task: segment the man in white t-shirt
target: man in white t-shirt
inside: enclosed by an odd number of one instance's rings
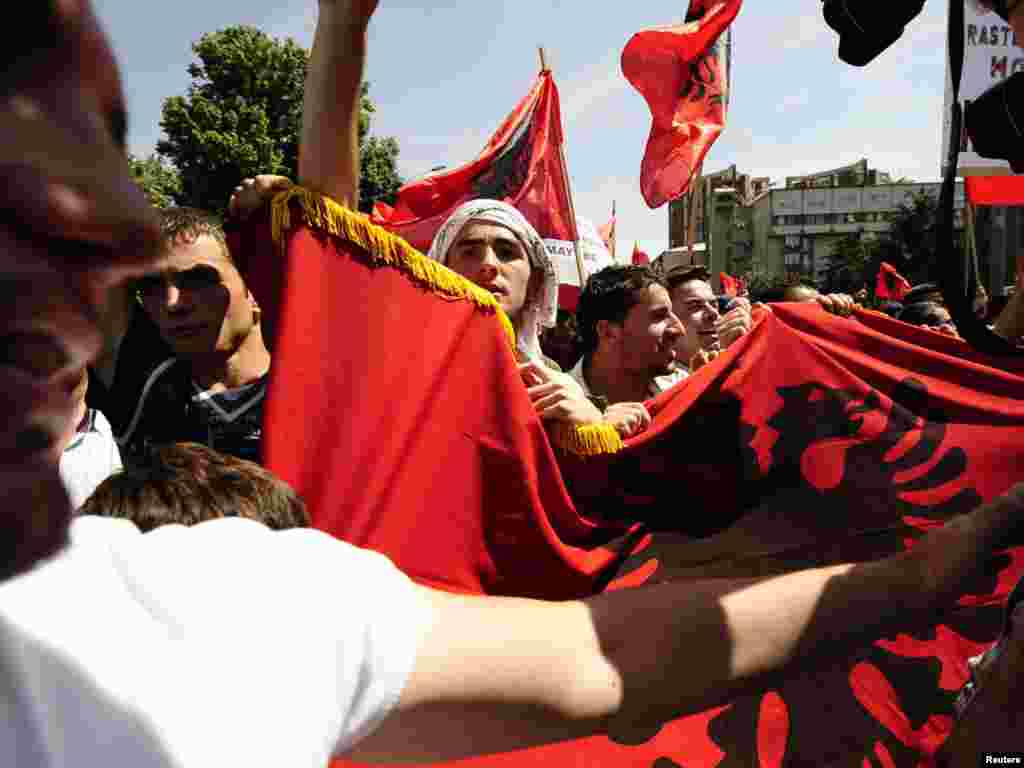
[[[313,530],[273,532],[250,520],[228,519],[142,534],[127,522],[84,517],[69,527],[71,513],[51,450],[74,405],[56,381],[92,360],[101,344],[100,319],[110,286],[147,271],[160,241],[153,216],[129,176],[123,153],[123,109],[114,60],[86,0],[31,5],[5,73],[8,97],[0,112],[0,202],[7,209],[0,251],[0,335],[5,341],[0,364],[0,480],[6,511],[0,521],[0,765],[27,768],[58,766],[316,766],[333,753],[365,760],[436,760],[511,749],[600,732],[619,720],[656,722],[718,703],[811,651],[841,653],[871,630],[899,627],[954,600],[957,585],[978,571],[986,556],[1012,542],[1024,515],[1024,487],[922,538],[909,553],[871,564],[834,566],[750,582],[666,584],[560,603],[450,595],[415,586],[381,555],[360,551]],[[356,199],[357,142],[338,141],[339,125],[356,130],[367,26],[375,1],[321,0],[319,28],[310,64],[300,178],[350,205]],[[54,353],[46,366],[23,357],[26,337],[50,346]]]

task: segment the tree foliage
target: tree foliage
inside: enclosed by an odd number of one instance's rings
[[[182,198],[183,194],[181,177],[176,169],[164,162],[155,155],[151,154],[144,159],[129,155],[129,161],[132,177],[145,193],[151,204],[159,208],[164,208],[177,204]]]
[[[924,282],[932,278],[932,267],[937,257],[937,226],[938,202],[936,198],[925,193],[917,193],[908,204],[903,203],[890,220],[890,229],[884,245],[886,259],[913,282]]]
[[[299,141],[301,132],[303,91],[309,54],[292,40],[277,41],[254,27],[236,26],[202,36],[192,47],[197,59],[188,69],[192,81],[185,96],[173,96],[164,101],[161,125],[166,137],[157,144],[157,151],[179,170],[182,184],[181,203],[223,213],[234,187],[245,177],[265,173],[297,178]],[[360,207],[367,211],[376,199],[387,199],[402,184],[397,172],[398,145],[394,139],[369,138],[370,119],[373,109],[364,83],[359,128],[362,173],[366,181],[361,186]]]
[[[824,283],[825,292],[853,292],[870,282],[870,274],[877,271],[877,264],[882,247],[881,240],[863,238],[861,233],[849,233],[834,244],[830,260],[830,265]]]

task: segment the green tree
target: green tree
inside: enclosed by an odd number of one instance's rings
[[[877,257],[881,249],[881,243],[876,239],[865,239],[858,233],[850,233],[834,243],[830,260],[830,266],[826,276],[824,289],[828,292],[853,292],[869,282],[869,276],[873,268],[877,272]]]
[[[934,197],[923,192],[915,195],[909,203],[903,203],[890,219],[890,229],[883,243],[884,258],[894,266],[913,283],[922,282],[934,279],[932,267],[937,257],[937,245],[936,227],[939,201]]]
[[[175,168],[167,164],[155,155],[151,154],[144,159],[129,155],[129,160],[132,177],[145,193],[151,204],[159,208],[164,208],[177,204],[182,198],[183,193],[181,177]]]
[[[187,68],[192,81],[185,96],[173,96],[164,101],[161,125],[166,137],[157,144],[157,151],[180,171],[182,185],[181,203],[223,213],[232,192],[241,179],[262,173],[279,174],[296,179],[302,116],[302,98],[309,53],[292,40],[277,41],[254,27],[236,26],[202,36],[192,47],[198,60]],[[393,192],[402,184],[397,172],[398,146],[396,140],[369,138],[370,118],[374,108],[367,96],[368,86],[364,82],[359,131],[362,171],[368,182],[361,186],[360,209],[368,210],[376,199],[393,200]]]

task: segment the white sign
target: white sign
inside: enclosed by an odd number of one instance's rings
[[[560,284],[580,287],[579,271],[576,259],[574,246],[573,242],[545,239],[544,243],[549,256],[554,264]],[[583,259],[584,272],[587,277],[613,263],[610,254],[600,242],[597,248],[587,240],[583,240],[580,245]]]
[[[1024,50],[1018,48],[1012,29],[995,13],[977,11],[970,2],[965,5],[965,53],[960,92],[961,104],[972,101],[993,86],[1018,71],[1024,71]],[[1009,165],[1004,161],[984,158],[974,152],[972,144],[964,131],[958,165],[962,175],[990,175],[1010,173]],[[946,90],[943,111],[943,142],[940,168],[944,171],[948,155],[951,126],[952,84],[948,60],[948,39],[947,42]]]

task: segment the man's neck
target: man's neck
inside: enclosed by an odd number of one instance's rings
[[[651,380],[647,374],[624,369],[599,351],[594,354],[588,366],[584,364],[584,377],[592,393],[606,398],[610,404],[621,402],[642,402],[650,396]]]
[[[269,371],[271,358],[258,331],[253,331],[235,351],[228,356],[219,355],[206,358],[195,358],[191,361],[192,379],[200,389],[216,393],[245,386],[257,380]]]

